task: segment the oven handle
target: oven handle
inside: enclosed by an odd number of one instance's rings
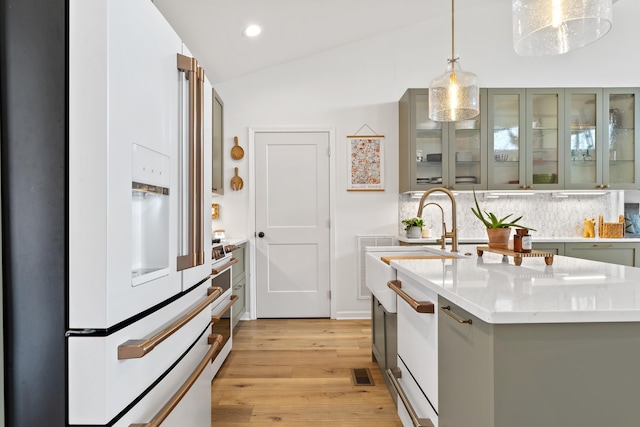
[[[150,338],[146,339],[129,340],[118,346],[118,360],[141,358],[153,350],[158,345],[190,321],[206,308],[223,293],[223,289],[219,287],[209,287],[207,290],[207,297],[182,317],[169,326]]]
[[[231,307],[238,299],[240,297],[237,295],[231,295],[230,297],[230,301],[217,316],[212,316],[212,323],[214,323],[219,322],[222,318],[222,317]]]
[[[212,269],[210,278],[220,273],[232,265],[238,262],[238,258],[231,258],[231,260],[227,263],[220,267],[213,269]]]
[[[401,289],[402,285],[400,280],[394,280],[387,282],[387,286],[391,289],[406,302],[411,307],[418,313],[431,314],[435,313],[434,303],[430,301],[418,301],[409,295]]]
[[[148,423],[138,423],[130,424],[129,427],[158,427],[172,412],[200,376],[207,366],[211,361],[216,353],[222,342],[222,335],[212,334],[208,338],[208,342],[211,346],[202,360],[196,367],[192,373],[181,387]]]
[[[402,371],[398,367],[392,368],[386,370],[386,374],[408,412],[414,427],[435,427],[430,418],[419,418],[408,397],[397,380],[402,377]]]

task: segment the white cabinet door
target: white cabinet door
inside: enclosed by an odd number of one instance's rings
[[[437,339],[438,323],[437,314],[419,313],[412,308],[403,300],[398,298],[397,304],[398,354],[435,409],[438,410],[438,343]],[[402,286],[402,290],[418,301],[430,301],[437,305],[437,294],[418,284],[402,273],[398,273],[398,278]]]

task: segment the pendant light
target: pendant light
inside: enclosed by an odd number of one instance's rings
[[[515,51],[518,55],[529,56],[558,55],[583,47],[597,40],[606,34],[612,28],[612,0],[512,0],[513,28],[513,43]]]
[[[444,74],[433,79],[430,84],[429,91],[429,118],[434,121],[447,122],[466,120],[479,115],[479,91],[477,81],[477,77],[474,73],[462,71],[459,62],[459,57],[455,57],[454,44],[454,0],[452,0],[451,28],[452,52],[451,57],[448,61],[448,65]]]

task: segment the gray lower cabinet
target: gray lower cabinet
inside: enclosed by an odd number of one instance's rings
[[[246,259],[245,254],[246,248],[245,244],[241,244],[232,252],[232,256],[238,259],[238,262],[232,266],[232,295],[237,295],[238,299],[233,306],[232,325],[235,327],[243,314],[246,310]]]
[[[640,245],[636,243],[615,242],[617,243],[565,243],[565,255],[567,256],[610,263],[636,267],[640,266]]]
[[[533,246],[531,247],[535,250],[538,250],[552,253],[555,255],[565,255],[565,245],[566,244],[562,243],[533,242]]]
[[[377,363],[383,375],[385,382],[395,402],[397,398],[397,394],[394,387],[390,383],[385,373],[387,369],[393,368],[397,367],[397,314],[386,311],[383,305],[372,295],[371,299],[372,303],[372,357]]]
[[[637,368],[637,359],[640,352],[640,323],[512,324],[487,324],[444,298],[440,297],[438,307],[439,408],[438,427],[460,427],[464,426],[485,427],[564,427],[571,426],[590,427],[638,425],[637,413],[638,401],[637,386],[640,380],[640,372]],[[451,310],[441,310],[448,305]]]

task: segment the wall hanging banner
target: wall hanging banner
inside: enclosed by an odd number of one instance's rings
[[[347,191],[384,191],[384,136],[378,135],[366,136],[348,136],[348,153],[349,157],[348,168],[349,166]]]

